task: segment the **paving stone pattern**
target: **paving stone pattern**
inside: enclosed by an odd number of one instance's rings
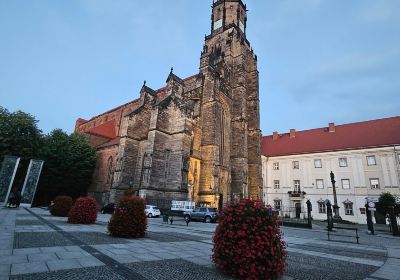
[[[0,280],[11,279],[141,279],[231,279],[216,270],[211,260],[212,250],[212,238],[216,224],[190,223],[189,227],[178,221],[172,225],[162,224],[162,219],[149,219],[147,238],[135,239],[114,238],[106,234],[106,225],[110,215],[99,215],[99,223],[92,225],[71,225],[66,222],[66,218],[49,216],[47,211],[42,209],[29,209],[30,213],[24,209],[10,210],[0,209]],[[335,242],[328,242],[326,232],[321,230],[294,229],[283,227],[284,236],[288,244],[288,267],[283,280],[334,279],[376,279],[399,280],[400,270],[400,239],[381,236],[368,236],[360,232],[362,244]]]
[[[24,248],[47,247],[62,246],[75,245],[71,240],[66,239],[58,232],[16,232],[14,238],[14,248]]]
[[[164,233],[148,232],[146,236],[146,238],[160,242],[175,242],[184,240],[189,241],[195,241],[208,240],[208,238],[194,235],[190,234],[179,233],[173,232]]]
[[[113,270],[105,266],[99,267],[94,267],[82,269],[58,270],[60,271],[45,273],[39,273],[20,275],[11,276],[9,280],[42,280],[40,279],[47,280],[78,280],[87,279],[110,280],[126,280],[117,274],[115,274]]]
[[[375,271],[376,271],[377,267],[365,265],[333,260],[325,261],[320,258],[312,256],[307,256],[295,253],[290,253],[288,259],[288,268],[286,274],[296,279],[309,280],[342,280],[346,279],[357,280],[362,280]]]
[[[379,252],[374,252],[370,251],[353,249],[349,250],[348,248],[342,247],[326,246],[320,245],[316,246],[312,244],[308,243],[310,244],[306,244],[302,245],[303,244],[295,245],[291,246],[291,248],[298,248],[308,250],[325,253],[333,254],[341,256],[353,257],[369,259],[374,260],[384,261],[387,257],[387,253]]]
[[[43,225],[45,224],[37,219],[17,219],[15,225],[17,226],[34,225]]]

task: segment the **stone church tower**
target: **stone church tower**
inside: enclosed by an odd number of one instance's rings
[[[171,71],[167,78],[165,87],[155,91],[144,84],[140,93],[140,98],[88,120],[78,119],[76,126],[76,131],[88,134],[92,144],[96,148],[99,159],[90,192],[103,202],[116,201],[123,191],[130,188],[135,190],[150,203],[166,208],[171,200],[194,200],[199,205],[208,205],[214,207],[220,207],[228,201],[242,197],[261,198],[261,159],[260,146],[261,138],[259,108],[259,93],[257,60],[246,37],[247,14],[246,7],[241,0],[219,0],[212,3],[211,34],[206,36],[200,60],[200,70],[198,74],[182,80]]]

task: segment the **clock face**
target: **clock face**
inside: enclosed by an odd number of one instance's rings
[[[240,20],[239,23],[239,27],[240,29],[244,34],[245,30],[244,25]]]
[[[222,27],[222,19],[215,21],[214,24],[214,30],[215,30]]]

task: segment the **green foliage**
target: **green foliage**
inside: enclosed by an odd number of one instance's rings
[[[0,161],[4,155],[10,155],[19,156],[25,159],[37,157],[42,143],[42,133],[37,125],[37,121],[32,115],[19,111],[11,113],[6,109],[0,106]]]
[[[396,201],[396,197],[391,194],[392,193],[387,192],[386,193],[382,193],[379,198],[378,202],[376,206],[377,207],[377,211],[383,214],[385,214],[389,213],[391,208],[393,207],[398,208]]]
[[[14,182],[14,186],[21,188],[23,184],[27,169],[30,159],[41,159],[45,161],[43,168],[34,202],[37,205],[48,205],[56,196],[61,194],[68,195],[74,198],[85,195],[90,184],[96,161],[96,154],[85,135],[74,133],[69,135],[58,128],[47,135],[43,135],[41,130],[37,126],[38,121],[31,115],[20,111],[11,113],[6,109],[0,106],[0,163],[5,155],[12,155],[21,157],[21,159]]]
[[[42,156],[46,161],[43,171],[43,177],[40,186],[40,192],[51,196],[45,200],[51,199],[51,197],[60,194],[65,194],[75,198],[85,195],[90,184],[96,161],[96,155],[95,151],[90,145],[88,139],[84,135],[75,133],[69,135],[58,128],[44,137],[44,145],[42,151]]]
[[[41,130],[37,126],[37,120],[32,115],[19,111],[11,113],[6,109],[0,106],[0,164],[2,161],[4,156],[9,155],[19,156],[21,159],[17,169],[16,175],[14,180],[13,187],[19,188],[21,190],[30,159],[34,158],[38,158],[42,144],[42,140],[43,138]]]

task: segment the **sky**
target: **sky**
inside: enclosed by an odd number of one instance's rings
[[[172,66],[176,75],[182,78],[198,73],[200,53],[204,42],[204,36],[210,32],[211,0],[155,0],[149,1],[127,0],[46,0],[36,1],[14,0],[0,0],[0,105],[11,111],[21,110],[35,116],[39,121],[39,127],[45,134],[58,127],[72,133],[77,118],[87,119],[137,98],[144,79],[149,87],[156,89],[163,87]],[[326,126],[330,122],[341,124],[400,115],[400,3],[395,0],[246,0],[248,11],[247,37],[258,57],[258,68],[260,75],[260,108],[261,128],[264,135],[270,135],[274,130],[284,134],[290,129],[303,130]]]

